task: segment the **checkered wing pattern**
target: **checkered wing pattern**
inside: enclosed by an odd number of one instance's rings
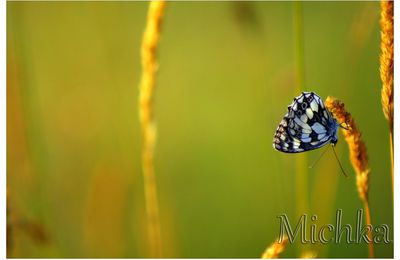
[[[291,105],[288,106],[288,112],[281,121],[275,133],[273,141],[273,146],[276,150],[287,153],[297,153],[311,150],[319,148],[330,142],[336,145],[337,139],[337,134],[338,124],[331,114],[325,107],[323,102],[319,96],[312,92],[303,92],[300,96],[296,97]]]

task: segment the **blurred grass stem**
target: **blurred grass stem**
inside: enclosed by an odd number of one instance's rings
[[[155,80],[157,68],[156,53],[160,35],[162,18],[165,6],[165,1],[152,1],[149,5],[146,28],[145,29],[141,49],[141,55],[143,71],[139,88],[139,115],[142,133],[142,165],[143,169],[145,200],[148,228],[148,234],[150,249],[150,254],[151,258],[162,258],[161,232],[156,182],[156,178],[154,172],[154,150],[156,142],[156,127],[155,122],[153,101],[155,84]]]
[[[293,4],[293,11],[294,45],[295,65],[296,77],[296,81],[295,92],[294,96],[298,96],[300,92],[305,91],[305,75],[304,52],[303,20],[303,13],[302,2],[296,0]],[[308,192],[307,161],[307,157],[305,153],[301,154],[296,154],[296,172],[295,176],[296,180],[296,214],[299,216],[308,212]]]
[[[304,90],[305,86],[305,73],[304,50],[304,44],[303,21],[303,9],[301,1],[296,1],[292,4],[294,4],[294,43],[295,47],[296,77],[296,96],[302,91]]]

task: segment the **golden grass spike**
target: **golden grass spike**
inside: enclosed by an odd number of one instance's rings
[[[359,196],[364,205],[365,210],[366,224],[371,226],[371,217],[368,198],[369,180],[370,171],[366,145],[365,144],[361,137],[361,133],[350,113],[346,112],[345,106],[343,102],[332,97],[327,97],[325,104],[326,108],[330,111],[340,124],[345,123],[348,125],[348,130],[342,128],[342,132],[349,147],[350,156],[350,160],[356,173],[356,184]],[[374,257],[374,251],[373,242],[368,243],[369,249],[369,256],[370,258]],[[372,233],[368,232],[368,237],[372,242]]]
[[[265,259],[278,258],[279,256],[284,250],[285,249],[288,242],[288,239],[285,235],[282,240],[283,241],[279,241],[279,239],[278,239],[268,247],[266,249],[262,255],[261,259]]]
[[[391,162],[392,184],[392,190],[393,188],[394,175],[394,171],[393,144],[393,120],[394,106],[393,99],[394,95],[393,91],[393,75],[394,57],[394,53],[393,46],[394,48],[393,20],[393,16],[394,12],[393,9],[394,1],[381,1],[381,18],[380,22],[381,28],[381,45],[380,68],[380,74],[382,82],[381,99],[384,116],[388,120],[390,133],[390,142]]]
[[[393,59],[394,55],[393,48],[394,43],[393,30],[393,1],[381,1],[381,18],[380,22],[381,26],[381,45],[380,68],[380,73],[383,86],[382,89],[382,105],[384,114],[390,125],[392,128],[393,122]]]
[[[333,115],[338,121],[338,123],[346,123],[348,126],[348,130],[342,128],[342,132],[349,146],[350,154],[350,159],[353,166],[357,174],[357,175],[361,173],[369,170],[368,160],[366,147],[365,143],[361,140],[361,133],[358,128],[355,122],[350,113],[345,110],[345,106],[343,102],[332,97],[328,97],[325,102],[327,109],[331,111]],[[361,195],[364,197],[366,194]]]
[[[142,133],[142,163],[144,179],[145,201],[148,225],[150,252],[152,258],[157,258],[162,257],[162,253],[161,236],[158,203],[156,184],[156,180],[154,172],[154,149],[156,141],[156,128],[155,123],[153,102],[155,79],[157,67],[156,56],[157,47],[159,40],[161,29],[161,24],[165,6],[165,1],[151,1],[149,7],[146,27],[143,36],[141,51],[141,55],[143,71],[139,88],[139,115]]]

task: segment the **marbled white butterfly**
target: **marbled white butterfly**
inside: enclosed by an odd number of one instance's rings
[[[319,96],[312,92],[302,92],[302,94],[294,99],[292,104],[288,106],[288,112],[281,121],[276,131],[273,141],[273,147],[277,150],[286,153],[296,153],[303,152],[319,148],[330,142],[334,145],[338,142],[337,133],[339,125],[328,109],[326,109],[323,102]]]

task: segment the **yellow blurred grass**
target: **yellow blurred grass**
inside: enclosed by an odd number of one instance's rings
[[[286,236],[284,237],[283,238],[281,242],[279,239],[278,239],[268,247],[266,249],[260,258],[265,259],[278,258],[280,254],[284,251],[288,242],[288,238]]]
[[[310,259],[315,258],[317,257],[317,253],[316,251],[308,250],[306,251],[304,251],[300,256],[300,258],[306,259]]]
[[[159,212],[156,183],[156,178],[154,172],[154,149],[156,141],[156,130],[153,101],[155,84],[156,71],[158,67],[156,59],[156,53],[161,31],[161,24],[165,6],[165,1],[151,1],[149,7],[146,26],[143,37],[141,49],[141,55],[143,71],[139,88],[139,115],[142,132],[142,160],[144,180],[145,200],[149,235],[150,255],[153,258],[157,258],[162,257],[162,251]]]
[[[305,72],[304,49],[303,15],[303,7],[302,2],[296,0],[293,4],[293,23],[294,45],[295,64],[296,78],[296,84],[294,96],[296,96],[300,93],[305,90]],[[296,200],[296,214],[299,216],[309,211],[309,199],[308,201],[309,184],[307,172],[307,153],[301,153],[296,156],[296,160],[295,167],[296,171],[295,178],[296,192],[295,196]],[[299,248],[297,249],[300,251],[300,247],[309,247],[306,245],[298,244]]]
[[[93,169],[92,177],[90,181],[83,218],[84,223],[83,238],[83,244],[86,252],[86,257],[94,258],[99,257],[114,258],[123,257],[125,248],[124,240],[124,221],[125,207],[127,199],[127,193],[128,189],[127,184],[126,177],[123,170],[117,166],[100,163]]]
[[[346,111],[344,103],[337,99],[328,96],[325,102],[325,106],[330,110],[339,123],[343,123],[347,124],[348,130],[342,128],[342,132],[349,147],[350,159],[352,165],[356,173],[356,184],[360,198],[364,205],[365,210],[366,224],[371,226],[371,216],[368,197],[370,169],[368,159],[366,146],[361,137],[361,133],[350,113]],[[369,257],[374,257],[374,251],[373,242],[368,243],[369,251]],[[367,233],[369,238],[372,242],[372,235],[371,230]]]
[[[16,202],[13,192],[17,192],[19,196],[32,196],[37,190],[37,174],[33,166],[34,163],[28,146],[29,142],[29,133],[27,119],[27,114],[26,100],[23,95],[20,60],[17,57],[15,45],[11,38],[11,43],[7,48],[7,145],[7,161],[8,166],[7,173],[6,212],[6,257],[22,257],[21,250],[23,237],[25,236],[36,245],[44,246],[50,243],[49,235],[43,224],[39,221],[25,215],[25,211],[21,210],[21,205]]]

